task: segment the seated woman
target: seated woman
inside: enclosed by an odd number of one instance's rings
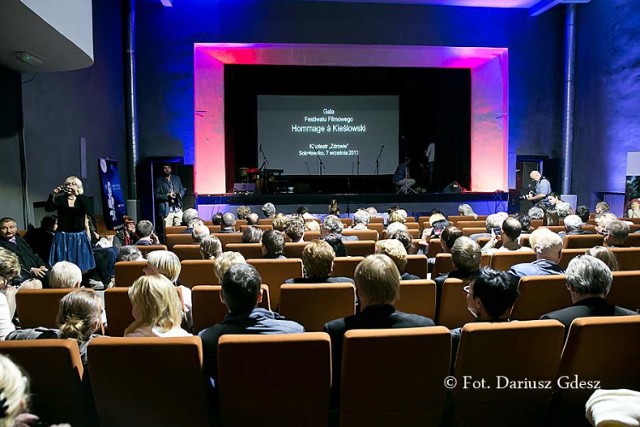
[[[181,272],[181,264],[179,259],[176,254],[170,251],[162,250],[158,251],[154,251],[147,254],[147,260],[148,262],[143,271],[144,271],[146,275],[155,275],[157,274],[165,276],[171,282],[180,288],[182,295],[182,299],[184,304],[185,312],[190,313],[192,305],[191,291],[190,288],[178,284],[178,280]]]
[[[102,301],[100,296],[92,290],[86,289],[79,289],[64,296],[60,301],[56,322],[59,329],[50,329],[41,327],[17,330],[7,335],[6,340],[53,339],[57,338],[64,339],[75,339],[78,343],[83,364],[87,365],[87,347],[92,338],[98,336],[97,332],[101,329],[102,319]]]
[[[141,252],[139,248],[133,245],[128,245],[122,247],[119,252],[117,261],[144,261],[145,259]]]
[[[262,238],[263,234],[263,231],[260,227],[250,226],[245,229],[243,233],[242,239],[242,243],[261,243]]]
[[[216,259],[220,257],[223,253],[221,241],[217,236],[210,235],[202,239],[200,243],[200,253],[203,259]]]
[[[285,283],[354,283],[353,280],[347,277],[331,277],[335,255],[334,251],[330,244],[323,240],[315,239],[306,245],[302,252],[301,256],[303,263],[305,277],[288,279]]]
[[[125,337],[179,337],[192,335],[180,327],[182,318],[182,312],[180,299],[173,283],[164,276],[157,274],[143,276],[137,279],[129,289],[128,293],[132,306],[132,313],[135,320],[125,329]]]

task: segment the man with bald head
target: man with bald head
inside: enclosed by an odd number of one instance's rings
[[[562,240],[558,234],[552,232],[546,228],[538,228],[530,235],[530,243],[536,254],[536,261],[529,263],[523,263],[514,265],[508,272],[518,277],[537,275],[555,275],[564,274],[564,270],[558,265],[562,255]]]
[[[550,206],[548,195],[552,192],[550,182],[543,176],[537,171],[532,171],[530,174],[530,178],[536,183],[535,188],[535,195],[531,195],[526,198],[538,206],[545,208]]]

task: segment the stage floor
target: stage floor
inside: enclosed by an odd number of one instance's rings
[[[293,213],[301,206],[306,206],[312,214],[326,214],[331,200],[336,199],[341,209],[341,214],[353,214],[358,208],[373,206],[380,212],[385,212],[391,206],[399,206],[407,211],[411,215],[417,216],[425,214],[435,208],[439,208],[448,215],[457,214],[457,208],[459,204],[466,203],[472,206],[477,214],[487,214],[508,210],[508,192],[466,192],[457,194],[443,193],[404,194],[388,193],[357,193],[307,194],[235,194],[197,195],[197,201],[198,209],[202,218],[209,219],[214,213],[221,212],[234,211],[239,206],[245,205],[251,207],[252,211],[260,213],[260,209],[263,204],[269,202],[273,203],[279,212]]]

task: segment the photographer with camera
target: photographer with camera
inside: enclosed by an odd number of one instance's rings
[[[68,261],[75,264],[84,272],[94,269],[96,265],[89,236],[87,214],[92,213],[90,198],[84,195],[82,182],[76,176],[71,176],[65,179],[64,184],[54,188],[45,204],[45,210],[49,212],[57,211],[58,217],[58,227],[54,236],[49,259],[49,265],[53,265],[59,261]]]
[[[164,221],[165,226],[176,226],[181,225],[183,212],[182,211],[182,200],[185,193],[185,189],[182,184],[180,177],[172,174],[172,166],[166,162],[163,166],[163,176],[156,179],[154,193],[157,212]]]
[[[551,205],[549,199],[548,195],[552,192],[550,183],[547,178],[543,176],[537,171],[533,171],[530,173],[530,177],[535,183],[535,194],[529,194],[525,199],[532,202],[536,205],[544,209],[548,208]]]

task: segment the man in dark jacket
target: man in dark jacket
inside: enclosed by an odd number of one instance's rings
[[[41,281],[44,287],[48,287],[48,277],[49,267],[45,261],[40,258],[23,238],[18,235],[16,222],[13,218],[5,217],[0,220],[0,247],[7,249],[14,253],[18,256],[20,262],[21,270],[19,277],[14,283],[17,283],[32,279],[37,279]]]

